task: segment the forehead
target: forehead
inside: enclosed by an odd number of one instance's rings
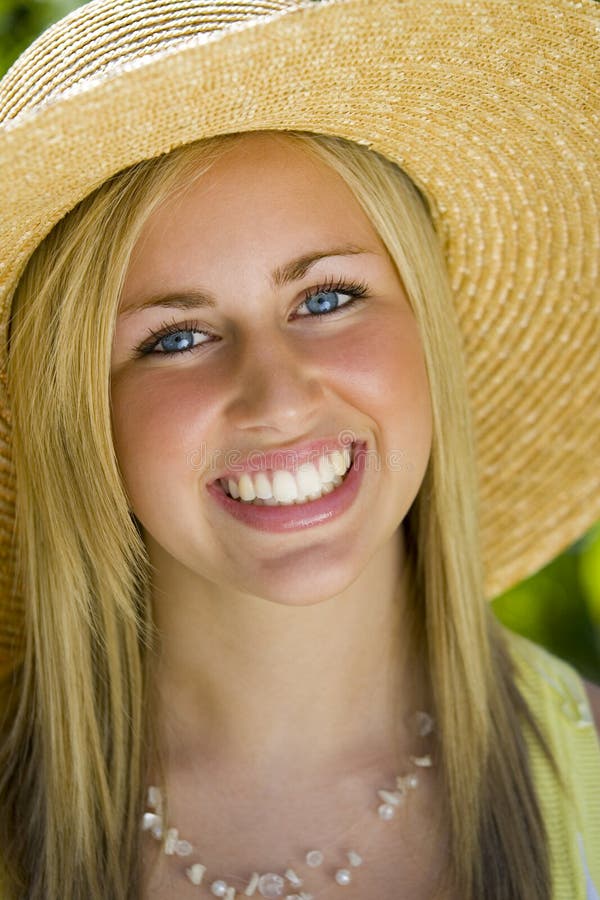
[[[147,220],[133,254],[127,280],[128,292],[137,282],[164,277],[165,270],[182,266],[202,270],[202,277],[221,274],[236,261],[270,271],[278,260],[287,259],[305,249],[312,249],[321,242],[326,245],[369,242],[373,249],[381,251],[382,245],[370,221],[351,190],[339,173],[285,135],[248,134],[238,137],[208,170],[181,185]]]

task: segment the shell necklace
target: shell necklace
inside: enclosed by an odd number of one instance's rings
[[[149,786],[147,798],[148,809],[143,815],[141,828],[162,844],[164,855],[185,858],[190,864],[185,867],[185,874],[190,883],[217,897],[233,900],[259,895],[264,898],[284,898],[288,900],[314,900],[314,895],[305,885],[305,879],[293,868],[287,867],[282,873],[254,871],[248,879],[235,878],[244,885],[238,889],[218,875],[207,877],[207,867],[199,860],[191,861],[199,856],[197,849],[188,841],[180,837],[179,830],[166,824],[163,813],[164,807],[162,792],[157,786]],[[407,773],[395,776],[394,786],[377,789],[377,814],[382,822],[391,822],[399,808],[405,803],[410,791],[416,789],[419,783],[418,769],[432,767],[431,754],[409,757],[414,769]],[[363,865],[363,858],[355,849],[345,850],[347,865],[332,868],[332,876],[337,885],[346,886],[352,883],[354,875],[353,870]],[[425,737],[434,730],[434,720],[428,713],[418,710],[415,715],[418,736]],[[307,851],[304,858],[304,864],[309,870],[318,868],[326,861],[323,849],[314,848]]]

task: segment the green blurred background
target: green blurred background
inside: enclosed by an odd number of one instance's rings
[[[497,616],[506,626],[547,647],[550,651],[572,663],[583,676],[600,684],[600,522],[595,527],[547,566],[494,600],[493,607]],[[82,4],[71,0],[0,0],[0,73],[4,72],[24,48],[47,26]]]

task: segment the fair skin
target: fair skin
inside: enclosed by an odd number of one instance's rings
[[[408,634],[402,522],[420,488],[431,450],[432,422],[427,378],[417,326],[395,267],[362,208],[339,175],[282,138],[248,134],[206,173],[159,208],[146,223],[127,272],[114,339],[111,378],[115,446],[133,512],[141,524],[153,571],[152,596],[161,645],[156,671],[158,717],[172,822],[201,852],[212,873],[276,871],[304,845],[324,846],[372,809],[348,836],[359,850],[375,840],[362,888],[344,887],[346,900],[375,896],[387,900],[431,896],[432,877],[443,856],[443,842],[432,837],[435,808],[434,771],[426,771],[408,809],[390,826],[373,817],[373,798],[415,751],[407,716],[429,706],[424,673],[412,658]],[[227,451],[267,451],[338,435],[345,429],[364,439],[380,466],[366,468],[354,503],[338,518],[288,533],[267,533],[235,520],[206,491]],[[307,291],[340,280],[366,282],[368,298],[337,315],[312,318],[302,302]],[[186,862],[163,856],[147,886],[148,898],[200,896],[181,874]],[[199,342],[193,350],[169,356],[157,344],[152,354],[137,357],[134,350],[165,322],[177,322]],[[274,287],[270,272],[303,254],[351,245],[364,252],[320,258],[297,280]],[[138,307],[148,299],[191,291],[211,292],[216,305],[192,310]],[[401,455],[402,465],[385,465],[394,452]]]

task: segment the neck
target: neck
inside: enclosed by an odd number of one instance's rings
[[[155,618],[162,642],[155,672],[162,748],[172,766],[184,768],[218,759],[220,768],[235,770],[241,759],[258,774],[289,767],[326,771],[329,767],[369,765],[399,743],[410,746],[410,726],[404,719],[418,708],[428,708],[423,686],[409,651],[407,602],[402,538],[397,532],[345,591],[309,606],[288,606],[202,580],[194,573],[173,575],[163,559],[154,569],[162,576],[154,585]]]

